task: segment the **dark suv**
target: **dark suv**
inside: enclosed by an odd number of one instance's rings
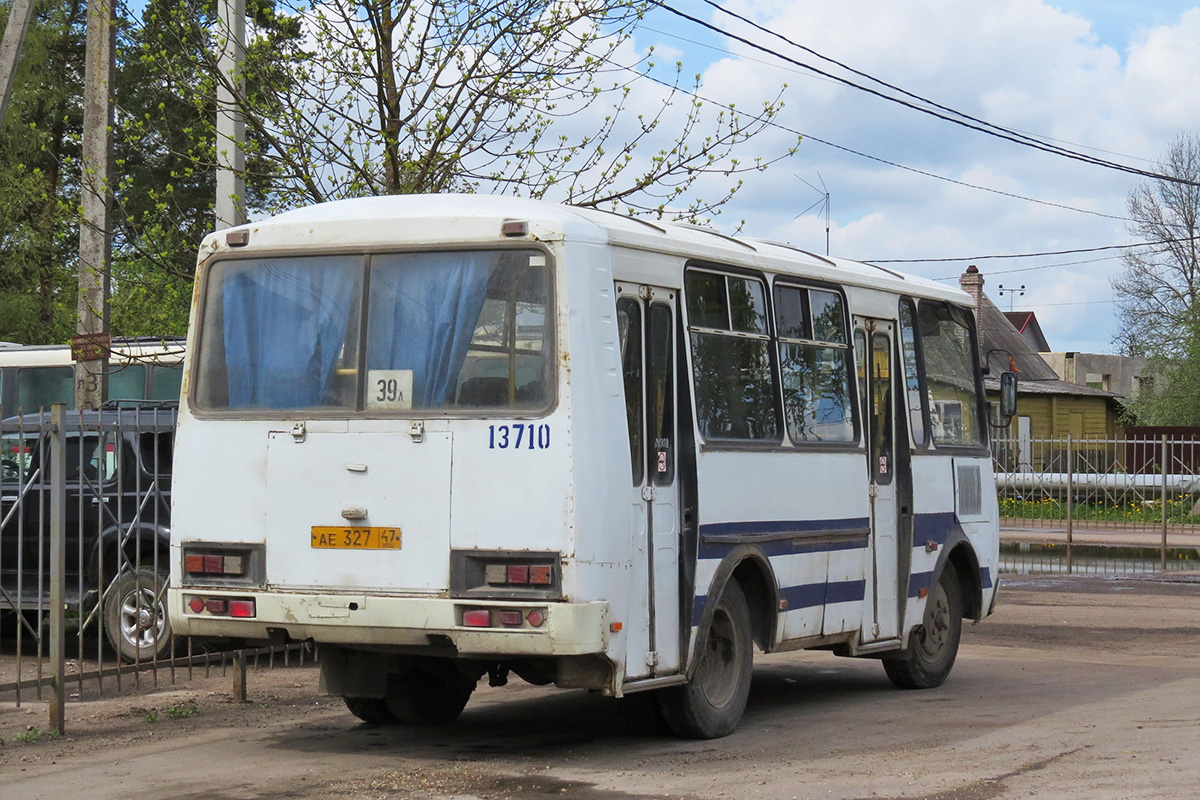
[[[65,449],[66,602],[85,625],[98,624],[119,655],[129,662],[165,656],[171,648],[171,631],[165,603],[165,587],[169,574],[170,476],[176,412],[173,408],[127,408],[64,413]],[[48,608],[49,589],[51,477],[50,413],[7,418],[0,423],[0,608],[29,613]]]

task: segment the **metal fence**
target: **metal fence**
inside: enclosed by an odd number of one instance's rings
[[[61,729],[62,702],[175,681],[233,666],[244,673],[248,663],[303,662],[308,652],[299,646],[234,652],[206,652],[198,643],[173,636],[166,610],[165,592],[169,576],[171,464],[176,416],[174,408],[144,404],[81,413],[62,409],[0,418],[0,698],[20,703],[27,698],[51,699],[52,728]]]
[[[1164,436],[1149,438],[1094,439],[1069,437],[1058,439],[999,439],[992,442],[1002,529],[1027,529],[1054,534],[1064,537],[1067,561],[1064,571],[1075,571],[1072,559],[1082,558],[1081,566],[1103,572],[1125,572],[1145,569],[1192,568],[1200,538],[1200,441]],[[1013,572],[1029,570],[1031,564],[1053,565],[1061,560],[1053,545],[1004,553]]]

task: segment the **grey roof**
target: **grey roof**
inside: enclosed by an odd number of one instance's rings
[[[1018,393],[1092,396],[1119,399],[1119,394],[1061,380],[1054,371],[1032,347],[1028,341],[1012,324],[1005,315],[987,296],[983,295],[976,316],[978,334],[986,371],[985,389],[999,390],[999,377],[1002,372],[1012,370],[1018,373]]]

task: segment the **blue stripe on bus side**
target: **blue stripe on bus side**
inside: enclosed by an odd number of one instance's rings
[[[961,529],[954,512],[939,512],[937,513],[917,514],[914,518],[914,537],[913,546],[923,548],[931,541],[940,546],[945,544],[951,533]]]
[[[700,540],[698,558],[702,560],[721,559],[739,544],[752,544],[768,557],[867,548],[869,521],[866,517],[828,520],[786,520],[731,522],[702,524],[699,529]],[[822,536],[851,537],[835,541],[820,541]]]
[[[802,609],[847,602],[862,602],[865,598],[866,580],[853,580],[839,582],[819,583],[780,588],[778,599],[787,601],[787,610]],[[692,625],[696,626],[700,624],[704,609],[707,602],[707,596],[697,596],[694,603]]]

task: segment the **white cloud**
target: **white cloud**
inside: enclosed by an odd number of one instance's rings
[[[1200,129],[1200,8],[1164,11],[1155,4],[1122,4],[1119,19],[1098,16],[1110,4],[1003,0],[969,4],[954,0],[844,0],[835,4],[797,3],[786,0],[733,0],[726,7],[819,52],[920,95],[997,124],[1059,140],[1072,150],[1148,169],[1180,131]],[[834,254],[862,258],[927,258],[1098,248],[1130,241],[1120,221],[1014,199],[933,179],[839,151],[809,139],[792,159],[752,179],[720,221],[747,219],[746,234],[783,239],[815,252],[825,252],[825,226],[817,208],[797,220],[795,216],[821,197],[799,179],[816,184],[818,174],[831,192],[833,222],[830,237]],[[1045,154],[956,126],[796,70],[763,65],[768,56],[729,41],[732,58],[682,44],[689,70],[706,63],[704,95],[722,102],[767,98],[786,81],[784,125],[842,146],[967,183],[1119,217],[1125,214],[1125,197],[1139,177]],[[1110,294],[1107,277],[1120,267],[1117,259],[1013,273],[1041,264],[1059,264],[1110,256],[1112,252],[1032,259],[980,260],[989,291],[999,284],[1026,284],[1028,293],[1015,304],[1036,310],[1054,349],[1106,350],[1115,327]],[[722,27],[833,73],[864,81],[706,7],[681,1],[679,6]],[[932,278],[958,275],[966,262],[901,266]],[[783,134],[763,138],[753,148],[764,152],[786,140]],[[674,19],[672,29],[691,37],[697,30]]]

